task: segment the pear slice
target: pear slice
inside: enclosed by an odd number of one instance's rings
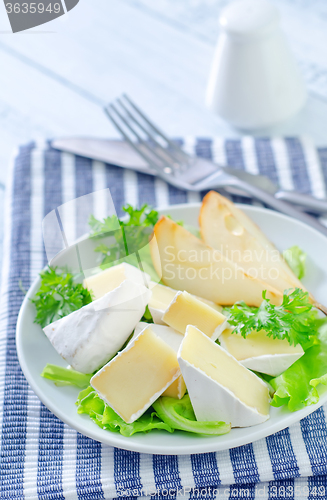
[[[201,236],[205,243],[218,250],[226,257],[243,269],[248,275],[266,282],[273,287],[282,292],[286,289],[297,288],[306,289],[293,273],[279,252],[260,230],[258,226],[229,200],[214,191],[210,191],[204,198],[200,212],[199,220]]]
[[[168,218],[163,216],[155,225],[153,236],[150,242],[151,257],[156,271],[164,284],[178,290],[183,290],[221,305],[230,305],[243,300],[249,305],[258,307],[262,302],[262,292],[267,289],[267,296],[273,304],[279,305],[282,301],[282,293],[265,282],[247,275],[244,270],[228,259],[220,252],[207,245],[188,231]]]

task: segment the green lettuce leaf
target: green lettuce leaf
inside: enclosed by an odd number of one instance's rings
[[[152,315],[149,309],[148,305],[147,305],[144,313],[142,318],[141,319],[142,322],[150,323],[154,323]]]
[[[128,424],[103,401],[92,387],[88,387],[88,388],[80,392],[76,404],[78,405],[77,412],[80,414],[87,414],[100,427],[108,431],[119,432],[124,436],[128,437],[140,432],[147,432],[156,429],[161,429],[169,432],[173,432],[173,428],[163,421],[150,409],[146,412],[138,419],[134,423]]]
[[[51,364],[47,364],[43,370],[41,376],[48,379],[53,381],[57,386],[61,386],[72,385],[81,388],[87,387],[89,385],[92,374],[86,374],[76,371],[73,369],[69,369],[56,365]]]
[[[97,393],[92,387],[88,387],[79,394],[76,404],[78,406],[77,411],[80,414],[87,414],[100,427],[106,430],[115,432],[119,432],[124,436],[128,437],[140,432],[148,432],[155,429],[160,429],[165,430],[171,433],[176,429],[201,434],[221,435],[230,431],[230,424],[226,424],[222,422],[200,422],[196,421],[192,406],[188,395],[184,396],[181,400],[165,397],[159,398],[153,405],[154,411],[151,407],[140,417],[133,423],[129,424],[125,423],[123,419],[99,397]]]
[[[198,434],[213,435],[219,435],[228,433],[231,429],[231,425],[223,422],[207,422],[197,421],[190,400],[188,393],[180,400],[168,397],[161,397],[156,401],[152,405],[155,410],[157,415],[167,424],[173,428]]]
[[[271,405],[277,407],[286,405],[290,411],[296,411],[319,401],[319,395],[316,388],[320,384],[327,385],[327,319],[322,320],[317,320],[319,327],[316,344],[308,348],[302,357],[279,376],[268,380],[275,392]]]
[[[306,258],[307,254],[296,245],[291,247],[283,252],[283,256],[287,263],[298,279],[302,279],[305,275],[306,268],[305,266]]]

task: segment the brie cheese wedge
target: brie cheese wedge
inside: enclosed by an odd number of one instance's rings
[[[149,324],[144,322],[140,322],[135,328],[134,332],[133,339],[142,331],[146,328],[150,326],[152,331],[160,338],[165,342],[177,353],[179,349],[181,343],[183,339],[183,335],[167,325]],[[181,399],[184,395],[186,391],[186,386],[182,374],[163,392],[162,396],[166,396]]]
[[[239,334],[233,334],[231,329],[227,329],[220,335],[219,339],[221,346],[233,356],[244,366],[255,371],[273,376],[278,376],[288,368],[302,356],[304,352],[300,344],[292,347],[286,339],[275,339],[267,336],[264,330],[254,331],[244,338]]]
[[[204,333],[214,340],[216,340],[221,332],[223,327],[221,326],[227,324],[227,320],[225,316],[212,308],[187,292],[178,292],[177,293],[165,312],[162,318],[162,321],[184,335],[187,325],[193,325],[200,329]]]
[[[127,279],[144,286],[148,286],[150,282],[150,276],[134,266],[124,262],[118,265],[109,268],[97,274],[85,278],[83,282],[83,286],[92,292],[94,300],[96,300],[102,297],[107,293],[118,287],[121,283]]]
[[[172,348],[177,353],[179,349],[181,343],[184,338],[182,334],[170,327],[166,325],[151,324],[144,322],[139,322],[136,326],[134,332],[133,339],[137,336],[146,328],[150,326],[152,331]]]
[[[164,285],[159,284],[152,282],[150,284],[150,288],[152,292],[152,296],[149,302],[148,306],[153,319],[154,323],[162,325],[165,324],[162,319],[162,317],[165,311],[178,292],[178,291]],[[196,296],[195,297],[202,302],[203,302],[219,312],[222,312],[222,307],[209,300]]]
[[[239,363],[236,359],[194,326],[189,325],[178,353],[178,360],[188,391],[197,420],[204,421],[223,421],[227,423],[231,422],[232,427],[247,427],[265,422],[269,417],[269,394],[267,385],[257,376]]]
[[[150,288],[152,292],[152,295],[148,305],[149,310],[152,316],[154,323],[161,325],[165,325],[162,319],[164,312],[170,303],[174,298],[177,292],[178,291],[171,288],[157,283],[151,282],[150,284]]]
[[[52,323],[43,329],[46,335],[55,349],[74,369],[83,373],[91,373],[98,369],[110,360],[124,344],[143,315],[151,294],[149,289],[130,280],[125,280],[117,288],[78,310]]]
[[[114,358],[92,377],[90,384],[98,393],[101,398],[127,423],[132,423],[144,413],[152,404],[181,374],[175,351],[154,333],[149,325]]]

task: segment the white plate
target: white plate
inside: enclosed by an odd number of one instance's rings
[[[34,324],[35,309],[29,299],[33,297],[41,284],[38,278],[31,287],[23,302],[17,323],[16,342],[19,360],[23,371],[31,387],[47,408],[63,421],[83,434],[98,441],[117,447],[138,452],[157,454],[185,454],[209,452],[232,448],[252,442],[281,430],[306,416],[327,401],[327,392],[323,393],[318,404],[293,413],[284,408],[271,408],[271,418],[264,423],[250,428],[236,428],[226,435],[214,437],[204,437],[178,431],[172,434],[162,431],[153,431],[147,434],[137,434],[129,438],[101,429],[86,415],[77,415],[75,403],[80,389],[69,387],[57,387],[50,381],[39,376],[47,362],[67,366],[44,335],[39,325]],[[304,283],[320,303],[327,303],[327,239],[321,234],[302,223],[278,213],[264,209],[245,205],[241,207],[261,228],[280,251],[297,244],[308,254],[307,265],[307,274]],[[168,213],[176,220],[183,220],[188,224],[196,225],[200,204],[187,204],[168,207],[163,213]]]

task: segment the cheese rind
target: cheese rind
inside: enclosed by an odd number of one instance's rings
[[[300,354],[287,354],[265,355],[259,356],[255,358],[249,358],[241,361],[240,363],[247,368],[254,371],[276,377],[280,375],[299,359],[304,353]]]
[[[123,345],[143,315],[151,294],[149,289],[130,280],[125,280],[121,285],[101,298],[62,318],[52,323],[43,329],[46,335],[55,349],[74,369],[83,373],[91,373],[103,366]]]
[[[128,423],[132,423],[144,413],[152,404],[181,374],[175,351],[156,335],[149,326],[145,329],[121,352],[91,378],[91,385],[105,402]]]
[[[201,331],[214,340],[216,340],[221,332],[222,326],[220,326],[227,322],[225,316],[212,308],[187,292],[178,292],[166,310],[162,318],[163,321],[170,326],[181,333],[184,334],[188,325],[193,325],[200,329]]]
[[[304,354],[303,348],[299,345],[292,347],[286,339],[276,339],[267,336],[263,330],[258,332],[254,331],[244,338],[239,334],[231,333],[233,329],[227,329],[220,335],[219,339],[221,346],[233,356],[244,366],[252,370],[274,376],[278,376],[288,368]]]
[[[218,421],[231,422],[232,427],[245,427],[255,425],[266,421],[269,417],[269,394],[267,385],[258,377],[243,366],[232,356],[196,328],[190,325],[187,329],[183,342],[178,353],[178,358],[183,377],[185,381],[195,414],[198,420],[207,421]]]
[[[124,262],[118,265],[109,268],[97,274],[85,278],[82,285],[92,292],[94,300],[96,300],[102,297],[107,293],[115,289],[124,281],[128,279],[140,285],[148,286],[150,282],[150,276],[134,266]]]
[[[140,334],[144,329],[150,326],[153,332],[171,347],[175,351],[177,356],[178,351],[184,336],[172,328],[166,325],[150,324],[143,322],[141,322],[136,325],[134,332],[133,338]],[[165,391],[162,395],[179,399],[183,397],[186,391],[186,385],[181,374]]]

